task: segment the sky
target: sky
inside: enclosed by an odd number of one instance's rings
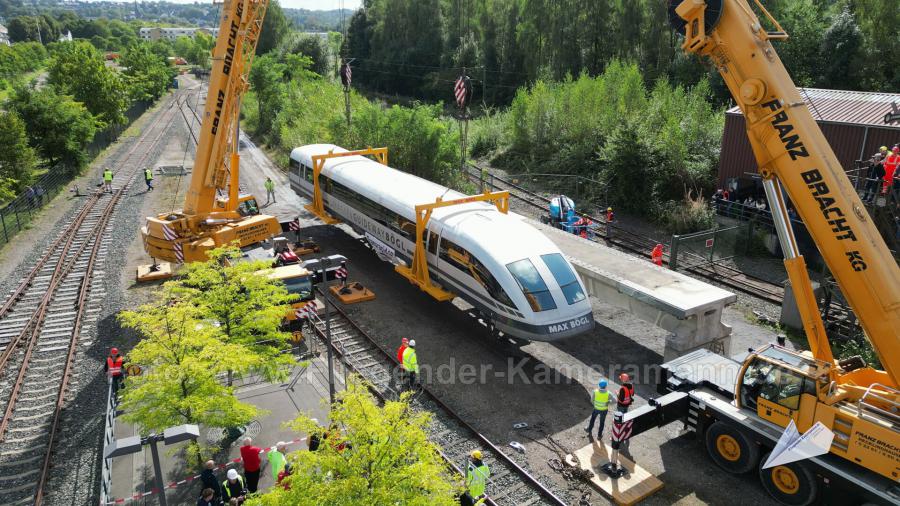
[[[279,0],[282,7],[293,8],[302,8],[312,10],[331,10],[338,9],[341,0]],[[344,8],[349,9],[357,9],[361,4],[361,0],[343,0]],[[168,0],[177,3],[194,3],[195,0]],[[202,3],[212,3],[211,0],[196,0]]]

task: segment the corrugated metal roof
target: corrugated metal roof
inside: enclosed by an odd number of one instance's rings
[[[900,94],[896,93],[866,92],[809,88],[799,88],[800,94],[809,107],[810,111],[815,119],[821,122],[841,123],[900,129],[899,124],[889,125],[884,124],[884,118],[887,113],[892,112],[892,103],[896,102],[900,107]],[[741,114],[740,108],[736,106],[727,111],[728,114]]]

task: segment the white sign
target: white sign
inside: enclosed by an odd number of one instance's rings
[[[818,422],[801,436],[798,431],[792,419],[788,426],[764,464],[763,469],[778,466],[828,453],[834,438],[834,433],[820,422]]]
[[[366,231],[365,236],[367,240],[379,257],[381,259],[392,264],[395,257],[395,250],[371,234]]]

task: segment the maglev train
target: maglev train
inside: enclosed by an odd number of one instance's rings
[[[486,202],[475,202],[435,209],[429,221],[425,240],[430,277],[436,283],[467,301],[481,313],[489,327],[517,338],[540,341],[552,341],[581,334],[595,327],[591,305],[582,281],[556,245],[518,216],[499,212],[495,206]],[[415,205],[434,202],[439,197],[446,201],[467,196],[435,183],[389,167],[362,156],[326,159],[319,177],[325,210],[365,236],[370,244],[382,258],[391,261],[396,258],[410,264],[415,248]],[[292,189],[311,200],[313,189],[312,159],[314,155],[347,151],[335,145],[317,144],[295,148],[291,153],[289,178]]]

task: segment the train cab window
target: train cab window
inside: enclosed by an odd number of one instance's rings
[[[558,283],[569,305],[579,302],[587,298],[581,285],[571,267],[562,255],[557,253],[540,256]]]
[[[507,264],[507,267],[521,288],[525,297],[534,312],[539,312],[549,310],[556,309],[556,305],[550,292],[540,274],[528,258]]]

